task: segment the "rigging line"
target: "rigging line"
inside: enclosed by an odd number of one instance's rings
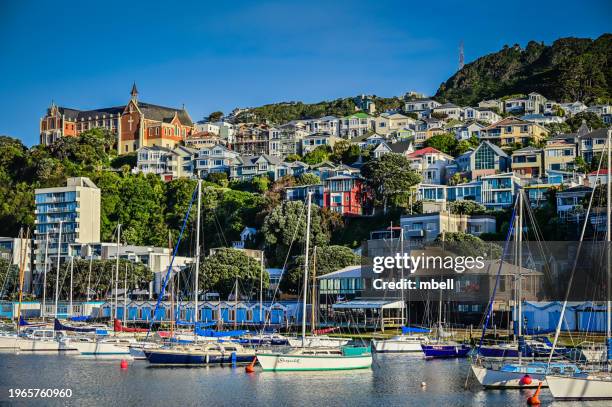
[[[193,192],[191,200],[182,224],[178,239],[174,248],[172,257],[162,284],[162,285],[151,320],[149,326],[145,340],[147,341],[157,314],[160,305],[170,277],[175,258],[185,230],[188,218],[194,202],[197,195],[197,186]]]
[[[499,283],[501,272],[503,268],[504,259],[508,251],[509,244],[512,233],[514,229],[514,218],[515,220],[517,206],[520,198],[520,193],[515,202],[510,221],[510,225],[506,239],[503,252],[502,252],[500,260],[500,265],[496,277],[495,283],[491,297],[489,300],[487,316],[483,325],[482,334],[479,343],[478,349],[480,349],[482,345],[487,327],[491,316],[493,312],[493,308],[494,300]]]
[[[547,364],[547,370],[550,365],[556,346],[564,318],[568,300],[573,282],[575,271],[577,267],[581,250],[590,212],[592,208],[595,192],[594,190],[589,199],[589,202],[579,242],[573,267],[571,272],[566,291],[564,302],[561,311],[554,339],[549,356]],[[598,168],[596,180],[599,178],[600,171],[603,160],[603,155],[602,153]]]

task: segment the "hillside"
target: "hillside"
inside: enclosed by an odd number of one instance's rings
[[[565,38],[559,39],[549,46],[531,40],[524,49],[517,45],[510,47],[506,46],[498,52],[481,57],[465,66],[440,86],[435,96],[438,100],[450,101],[460,105],[473,105],[482,100],[516,94],[525,94],[533,91],[538,92],[550,99],[561,101],[570,101],[581,100],[587,102],[593,102],[612,99],[612,34],[603,34],[598,39]]]

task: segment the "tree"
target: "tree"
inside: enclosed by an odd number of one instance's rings
[[[210,182],[214,183],[222,187],[228,187],[229,183],[228,176],[226,172],[212,172],[207,175],[206,180]]]
[[[210,113],[208,117],[208,121],[211,122],[217,122],[222,119],[224,115],[223,112],[219,111],[215,111],[211,113]]]
[[[352,265],[359,265],[361,261],[361,257],[353,252],[350,248],[343,246],[337,246],[334,245],[330,246],[316,247],[316,254],[314,250],[310,252],[309,267],[309,273],[316,272],[317,277]],[[285,275],[280,283],[281,289],[285,292],[296,294],[300,291],[301,284],[303,284],[304,265],[305,257],[301,255],[295,258]]]
[[[351,164],[355,162],[359,158],[361,154],[361,150],[357,144],[353,144],[346,140],[340,140],[334,144],[333,149],[332,147],[333,152],[330,158],[337,163],[341,163]]]
[[[599,116],[592,112],[581,112],[566,120],[566,124],[569,125],[572,131],[576,132],[583,122],[584,121],[588,127],[592,130],[605,127],[605,125]]]
[[[82,300],[86,298],[88,282],[90,282],[91,296],[95,299],[104,299],[111,295],[114,287],[116,259],[102,260],[92,260],[91,275],[89,269],[90,260],[75,259],[73,267],[73,295],[75,300]],[[124,281],[127,273],[128,290],[141,289],[148,289],[149,282],[153,280],[153,274],[149,268],[141,263],[134,263],[127,260],[119,260],[119,287],[123,288]],[[70,287],[70,260],[60,264],[60,278],[59,295],[60,299],[69,299]],[[46,282],[47,298],[50,294],[55,292],[57,269],[51,264],[47,274]]]
[[[442,245],[445,249],[458,255],[469,256],[482,256],[488,259],[500,259],[502,252],[502,248],[496,244],[488,243],[473,235],[461,232],[448,232],[443,235],[445,236],[440,235],[434,240]]]
[[[465,177],[460,173],[455,173],[450,177],[448,181],[448,185],[453,186],[464,183],[468,182],[468,179]]]
[[[303,158],[298,154],[290,154],[286,156],[284,161],[287,162],[292,162],[299,161]]]
[[[447,154],[452,154],[454,153],[458,143],[454,135],[450,133],[443,133],[441,134],[437,134],[426,140],[423,144],[427,147],[431,147],[436,149]]]
[[[333,149],[327,145],[322,145],[317,147],[313,150],[307,153],[303,158],[305,163],[311,165],[317,164],[329,160]]]
[[[260,276],[263,276],[263,289],[269,287],[269,278],[268,273],[261,273],[261,266],[260,261],[251,257],[247,256],[244,252],[229,248],[221,248],[216,250],[211,256],[203,259],[200,264],[200,268],[203,278],[200,278],[199,283],[200,288],[207,291],[218,292],[222,297],[226,297],[234,291],[236,282],[238,280],[239,292],[253,294],[259,290],[260,282]]]
[[[410,168],[410,163],[406,157],[400,154],[388,153],[377,159],[368,161],[362,168],[362,175],[365,179],[367,183],[374,192],[377,199],[383,206],[386,209],[390,199],[396,198],[392,203],[396,206],[406,203],[404,195],[410,192],[411,187],[421,182],[421,176]]]
[[[297,184],[295,185],[313,185],[320,184],[321,182],[320,178],[315,174],[310,172],[306,172],[302,174],[297,178]]]
[[[477,203],[473,201],[465,200],[460,201],[454,201],[449,203],[449,209],[452,214],[469,215],[482,214],[486,212],[486,208],[484,206]]]
[[[261,231],[270,259],[273,265],[282,266],[287,258],[300,253],[305,242],[306,232],[306,218],[307,212],[305,203],[300,201],[284,201],[281,205],[276,207],[266,216]],[[311,225],[310,242],[312,246],[326,246],[330,240],[331,232],[331,225],[325,220],[319,207],[313,204],[311,212]]]

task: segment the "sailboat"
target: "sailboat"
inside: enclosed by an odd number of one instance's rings
[[[394,336],[388,339],[373,339],[372,344],[376,353],[417,353],[422,354],[422,345],[430,342],[429,338],[424,334],[431,332],[428,329],[416,328],[406,326],[404,290],[401,290],[402,313],[401,315],[402,331],[401,335]],[[402,257],[404,252],[404,234],[402,229],[400,232],[400,250]],[[401,269],[402,274],[399,279],[404,280],[403,269]],[[393,227],[391,224],[391,237],[393,240]]]
[[[612,237],[612,129],[608,129],[607,136],[607,180],[606,245],[607,293],[606,310],[607,314],[606,323],[606,342],[607,352],[606,369],[588,374],[584,373],[575,373],[571,375],[564,375],[551,372],[545,376],[554,400],[607,400],[612,399],[612,375],[610,369],[612,358],[612,306],[610,281],[612,281],[612,257],[611,253]],[[573,270],[569,281],[567,294],[560,315],[549,359],[552,358],[561,329],[575,270]]]
[[[311,211],[311,192],[309,192],[307,200],[306,243],[305,252],[303,297],[302,316],[302,347],[293,349],[286,353],[257,353],[257,360],[264,371],[312,371],[335,370],[349,370],[370,368],[372,364],[372,355],[370,347],[352,347],[348,346],[328,347],[306,347],[306,310],[307,298],[309,254]]]

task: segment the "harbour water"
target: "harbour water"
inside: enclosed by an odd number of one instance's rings
[[[131,361],[127,370],[120,369],[118,360],[100,360],[70,356],[0,354],[0,405],[81,406],[217,406],[437,406],[524,406],[532,390],[485,391],[474,387],[470,390],[463,390],[469,366],[467,360],[439,360],[427,361],[419,357],[398,355],[375,355],[373,369],[339,372],[245,373],[244,367],[176,368],[150,367],[146,361]],[[9,389],[52,388],[72,390],[72,398],[42,399],[9,398]],[[610,406],[609,402],[553,402],[547,390],[543,389],[540,397],[543,406]]]

